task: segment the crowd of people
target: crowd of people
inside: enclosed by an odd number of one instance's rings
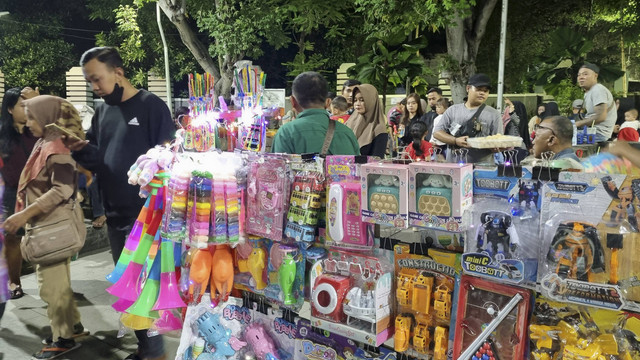
[[[509,160],[524,164],[534,163],[538,160],[563,160],[560,167],[581,169],[580,160],[575,151],[576,137],[579,132],[590,134],[589,144],[609,141],[638,141],[640,124],[638,110],[631,108],[624,110],[624,118],[620,121],[619,106],[608,89],[598,82],[599,67],[586,62],[577,73],[577,82],[585,93],[584,98],[573,101],[571,112],[563,115],[555,101],[539,104],[535,115],[530,120],[524,102],[504,98],[504,110],[502,114],[486,103],[491,90],[491,80],[487,75],[479,73],[470,77],[466,87],[467,95],[462,103],[456,104],[444,97],[441,88],[430,88],[426,94],[426,101],[416,92],[402,99],[385,114],[375,86],[348,79],[344,84],[341,95],[334,96],[326,91],[327,84],[322,75],[312,72],[302,74],[295,79],[291,99],[293,106],[292,112],[305,119],[312,107],[318,115],[327,114],[328,120],[317,120],[313,127],[309,124],[285,123],[276,136],[272,152],[307,153],[319,152],[331,119],[346,126],[354,133],[344,132],[344,127],[339,127],[342,150],[330,149],[329,154],[359,155],[425,160],[440,155],[448,161],[463,161],[469,163],[500,163]],[[477,149],[469,146],[468,138],[492,136],[499,134],[521,137],[523,143],[515,148]],[[313,105],[302,105],[298,98],[317,98]],[[359,149],[345,148],[344,144],[352,144],[355,136]],[[509,159],[505,159],[505,152],[509,153]],[[312,82],[322,86],[311,86]]]
[[[42,95],[28,87],[9,89],[3,98],[0,119],[0,153],[2,157],[1,172],[5,185],[2,195],[5,239],[0,238],[0,248],[4,247],[4,257],[0,261],[0,271],[8,269],[9,284],[0,284],[0,319],[4,308],[4,299],[18,299],[24,294],[20,282],[22,258],[20,246],[22,237],[76,198],[79,167],[95,175],[106,218],[108,237],[114,264],[118,261],[128,235],[144,202],[138,195],[138,190],[127,183],[127,171],[137,158],[154,146],[172,140],[176,125],[165,102],[148,91],[134,88],[127,79],[120,54],[112,47],[96,47],[84,53],[80,61],[85,77],[96,95],[105,100],[97,107],[88,132],[83,132],[78,111],[67,101],[59,97]],[[580,167],[580,161],[572,145],[577,130],[585,126],[592,128],[596,141],[605,141],[617,136],[618,140],[637,141],[639,124],[637,109],[628,109],[624,114],[624,122],[616,124],[617,108],[610,91],[598,81],[598,66],[586,63],[577,74],[578,82],[585,92],[584,99],[576,99],[570,116],[562,116],[555,102],[539,105],[535,116],[529,120],[523,102],[506,100],[503,114],[487,104],[491,88],[490,77],[481,73],[471,76],[466,86],[467,95],[462,103],[454,104],[437,87],[429,89],[426,94],[411,93],[386,114],[375,86],[354,80],[346,81],[339,97],[329,93],[326,79],[318,72],[305,72],[296,77],[292,84],[291,109],[275,137],[272,152],[299,154],[308,153],[375,156],[382,158],[404,156],[412,160],[428,160],[435,155],[443,155],[448,162],[497,163],[505,149],[478,149],[470,147],[469,138],[505,134],[522,138],[522,146],[512,150],[519,159],[565,159],[569,167]],[[50,359],[77,347],[74,338],[87,334],[74,301],[71,286],[70,258],[66,258],[53,263],[35,265],[40,295],[46,304],[52,335],[43,340],[45,346],[33,356],[37,359]],[[125,359],[166,359],[162,336],[147,337],[147,330],[137,330],[138,350]],[[640,151],[635,151],[624,141],[609,147],[612,153],[625,156],[636,165],[640,165]],[[53,124],[63,125],[72,132],[61,134],[49,126]]]

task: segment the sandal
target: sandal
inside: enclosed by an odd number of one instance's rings
[[[97,229],[102,228],[105,224],[107,219],[105,215],[103,215],[94,219],[92,223],[92,226]]]
[[[12,300],[19,299],[25,295],[21,285],[17,285],[14,290],[12,290],[10,291],[11,297]]]
[[[35,354],[31,358],[32,360],[53,359],[58,357],[70,351],[77,349],[81,344],[77,343],[71,339],[65,339],[59,338],[58,340],[49,346],[45,346],[41,351]]]

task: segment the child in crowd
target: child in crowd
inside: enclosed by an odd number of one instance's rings
[[[410,125],[409,129],[409,133],[412,139],[412,143],[406,147],[407,156],[411,159],[415,161],[430,161],[433,154],[433,148],[431,144],[427,141],[423,139],[426,134],[428,130],[426,124],[420,121],[417,121]]]
[[[450,105],[449,99],[445,98],[439,98],[436,103],[436,109],[437,116],[434,120],[434,129],[442,120],[442,114],[447,110]],[[434,146],[438,147],[442,147],[443,151],[446,146],[446,144],[436,139],[432,135],[430,141]]]
[[[332,99],[330,106],[331,114],[332,114],[331,119],[338,121],[344,124],[346,120],[348,120],[350,116],[347,112],[349,106],[346,99],[342,96],[337,96]]]
[[[639,137],[638,129],[640,126],[640,121],[638,121],[638,109],[631,109],[625,112],[625,121],[620,125],[620,129],[618,133],[617,140],[632,141],[636,142],[639,141]]]

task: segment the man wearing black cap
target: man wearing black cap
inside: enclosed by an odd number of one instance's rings
[[[607,88],[598,82],[598,78],[599,68],[594,64],[586,63],[579,69],[578,76],[578,82],[581,88],[585,91],[583,107],[586,111],[585,120],[577,121],[575,125],[579,128],[583,126],[595,126],[597,132],[595,142],[607,141],[611,137],[616,122],[617,116],[615,102],[611,93]]]
[[[467,144],[467,139],[471,137],[483,137],[498,134],[503,134],[503,127],[500,113],[495,109],[485,104],[490,92],[490,78],[484,74],[475,74],[470,78],[466,88],[468,95],[466,102],[462,104],[457,104],[450,107],[444,112],[442,120],[434,129],[434,137],[439,140],[449,145],[449,149],[467,148],[468,152],[463,156],[461,152],[457,157],[452,150],[447,152],[447,160],[451,162],[464,161],[468,163],[493,162],[493,152],[488,149],[473,149]]]

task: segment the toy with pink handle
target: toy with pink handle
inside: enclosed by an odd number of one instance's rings
[[[140,242],[123,274],[117,282],[105,291],[124,300],[135,301],[140,294],[139,279],[145,261],[158,231],[162,219],[163,211],[162,207],[163,203],[162,199],[163,195],[162,182],[160,179],[154,179],[151,183],[154,192],[158,191],[151,220],[147,229],[141,238]]]

